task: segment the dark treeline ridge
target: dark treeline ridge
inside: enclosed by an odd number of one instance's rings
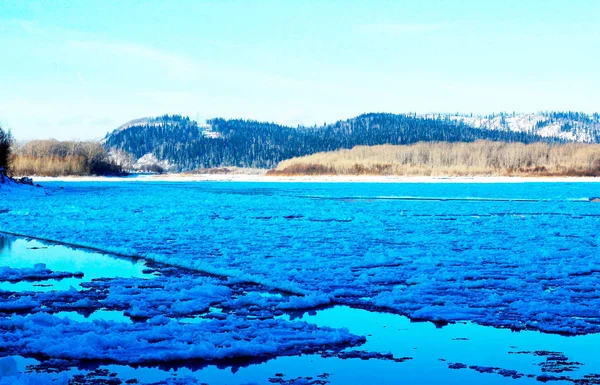
[[[208,121],[213,138],[206,134],[205,129],[187,117],[167,115],[129,126],[107,135],[104,144],[106,148],[126,151],[138,158],[151,152],[159,159],[179,166],[178,171],[227,166],[262,168],[273,168],[282,160],[321,152],[352,148],[357,145],[410,144],[422,141],[471,142],[483,139],[492,141],[529,143],[536,142],[561,143],[558,138],[544,138],[530,133],[480,129],[447,119],[433,119],[401,114],[381,113],[368,113],[355,118],[317,127],[291,127],[249,120],[235,120],[213,119]]]

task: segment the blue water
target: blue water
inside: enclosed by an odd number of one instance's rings
[[[516,328],[540,328],[547,331],[574,333],[599,331],[600,299],[589,291],[600,284],[600,276],[594,272],[600,261],[597,230],[600,226],[600,204],[588,202],[590,197],[599,195],[600,183],[429,184],[325,183],[131,182],[47,183],[48,195],[36,197],[20,197],[0,202],[0,207],[9,211],[0,215],[0,230],[89,246],[130,255],[137,255],[181,266],[202,269],[215,273],[252,275],[260,282],[271,282],[272,287],[359,298],[379,307],[389,307],[415,318],[474,321]],[[524,304],[522,299],[535,300],[535,304]]]
[[[372,352],[391,352],[397,357],[411,357],[406,362],[398,363],[389,361],[329,358],[323,358],[317,355],[307,355],[275,358],[264,362],[241,367],[231,366],[220,367],[213,365],[202,367],[191,363],[176,368],[160,367],[132,367],[121,365],[105,365],[100,367],[116,373],[122,381],[135,378],[143,382],[152,382],[175,376],[187,376],[212,384],[228,384],[265,383],[277,373],[283,374],[286,379],[309,376],[314,378],[326,372],[330,384],[363,384],[369,382],[380,384],[394,384],[399,382],[410,384],[506,384],[510,383],[525,384],[539,383],[535,378],[543,372],[540,365],[545,359],[531,354],[509,354],[515,352],[543,350],[559,352],[580,364],[572,367],[572,371],[561,373],[572,378],[583,378],[586,374],[596,373],[600,365],[600,358],[593,353],[600,347],[600,334],[570,337],[532,332],[514,332],[464,323],[437,328],[432,323],[416,323],[398,315],[370,312],[341,306],[317,311],[311,316],[305,315],[302,319],[320,326],[347,327],[354,333],[367,335],[367,343],[357,349]],[[535,376],[516,379],[506,378],[497,374],[479,373],[471,369],[453,370],[448,368],[448,363],[458,363],[506,368]],[[69,373],[87,373],[86,370],[69,369]],[[18,362],[25,361],[30,365],[36,363],[22,359]],[[557,384],[569,383],[557,380]]]
[[[116,258],[108,255],[51,243],[44,243],[36,240],[19,238],[12,236],[0,234],[0,266],[9,266],[13,268],[33,268],[36,263],[44,263],[48,269],[55,271],[81,272],[85,275],[80,278],[68,278],[59,280],[53,279],[34,282],[0,282],[0,289],[10,291],[29,291],[46,292],[56,290],[67,290],[71,287],[80,290],[82,282],[89,282],[97,278],[135,277],[144,278],[153,278],[152,274],[144,273],[146,266],[145,261],[122,258]]]
[[[315,316],[302,318],[323,325],[346,327],[357,334],[371,334],[363,350],[386,352],[414,358],[406,362],[347,360],[310,356],[277,358],[266,363],[239,369],[236,373],[211,366],[196,372],[181,368],[178,372],[218,383],[240,383],[262,380],[280,371],[290,377],[331,373],[333,383],[362,383],[376,379],[381,383],[535,383],[535,378],[507,379],[495,374],[481,374],[469,369],[449,370],[448,362],[499,367],[539,375],[542,357],[508,352],[554,349],[584,364],[573,373],[574,377],[600,372],[600,364],[593,353],[599,348],[598,334],[570,337],[527,331],[517,333],[481,324],[565,333],[594,333],[600,331],[600,253],[599,249],[600,204],[588,202],[590,197],[600,195],[600,183],[430,184],[317,183],[131,182],[107,183],[47,183],[48,196],[0,201],[0,209],[10,209],[0,216],[0,229],[163,261],[185,267],[192,265],[219,273],[257,277],[273,289],[290,287],[312,293],[325,293],[341,304],[356,305],[372,310],[350,310],[345,305],[317,311]],[[156,369],[112,366],[112,370],[134,373],[149,380],[173,373]],[[413,323],[402,315],[374,312],[382,309],[418,318],[459,322],[437,330],[432,323]]]

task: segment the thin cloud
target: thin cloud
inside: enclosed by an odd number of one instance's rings
[[[16,31],[21,32],[28,35],[32,35],[36,36],[47,35],[47,31],[39,26],[39,22],[35,20],[17,19],[0,19],[0,31],[7,32],[12,31]]]
[[[429,33],[438,31],[446,27],[446,24],[415,23],[378,23],[376,24],[366,24],[360,26],[360,30],[364,33],[404,33],[408,34],[419,33]]]
[[[77,73],[77,77],[79,81],[83,86],[87,86],[88,84],[84,77],[83,77],[79,71]]]
[[[181,56],[147,47],[135,44],[116,42],[106,42],[95,40],[72,40],[67,43],[72,48],[88,52],[100,52],[106,55],[117,57],[123,56],[137,59],[141,61],[150,61],[157,63],[166,67],[169,75],[173,77],[182,77],[194,70],[195,63],[191,60]]]

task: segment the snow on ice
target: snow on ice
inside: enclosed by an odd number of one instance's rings
[[[256,358],[305,353],[334,352],[347,347],[364,343],[364,337],[351,334],[347,329],[335,329],[302,322],[290,322],[275,316],[282,314],[282,309],[296,309],[312,305],[316,299],[298,300],[293,296],[256,294],[256,286],[232,280],[203,275],[191,270],[185,270],[154,264],[152,278],[130,277],[103,278],[80,283],[81,288],[48,292],[26,291],[17,292],[0,291],[0,344],[3,355],[19,355],[66,360],[72,364],[83,361],[129,364],[148,364],[156,362],[219,361],[250,357]],[[37,265],[32,269],[3,269],[7,277],[13,278],[18,274],[29,277],[35,272],[39,279],[44,280],[50,275],[44,265]],[[100,314],[100,318],[89,322],[79,320],[73,313],[86,316]],[[134,320],[138,322],[124,322],[123,317]],[[114,320],[114,314],[122,314],[118,320]]]
[[[151,277],[116,277],[83,282],[77,289],[47,292],[0,292],[0,334],[7,353],[128,363],[176,360],[216,360],[329,351],[362,344],[365,338],[346,331],[278,318],[283,312],[343,304],[373,310],[382,310],[442,324],[463,320],[491,326],[566,334],[586,334],[600,331],[600,275],[597,230],[600,226],[600,207],[584,199],[597,193],[595,185],[558,183],[501,185],[435,184],[419,185],[335,184],[327,185],[248,183],[112,183],[49,183],[42,194],[16,194],[0,199],[0,230],[85,246],[125,255],[143,257],[158,273]],[[1,268],[2,279],[58,279],[63,274],[40,265],[27,268]],[[113,310],[137,322],[127,323],[108,319],[82,323],[61,315],[75,311],[82,314]]]
[[[132,255],[167,264],[255,283],[286,292],[307,295],[313,306],[332,303],[368,306],[400,313],[414,318],[446,322],[469,320],[489,325],[572,334],[600,331],[597,320],[600,316],[598,231],[600,224],[600,206],[586,203],[583,198],[594,195],[596,184],[556,184],[470,185],[435,184],[421,185],[333,184],[329,185],[226,183],[157,183],[150,186],[133,182],[107,185],[90,183],[70,184],[66,183],[48,184],[46,196],[3,199],[0,205],[10,211],[0,214],[0,229]],[[393,197],[424,197],[429,199],[393,200]],[[483,199],[453,200],[466,197]],[[431,200],[442,196],[445,201]]]
[[[45,264],[39,263],[40,264],[35,264],[33,268],[13,268],[6,266],[0,266],[0,282],[5,281],[11,282],[28,281],[34,281],[54,279],[58,279],[78,277],[82,277],[84,273],[78,272],[73,273],[69,272],[55,272],[49,269],[47,269]]]

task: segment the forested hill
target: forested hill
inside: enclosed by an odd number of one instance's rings
[[[212,119],[203,125],[179,115],[135,120],[124,125],[106,136],[104,146],[114,153],[130,153],[134,160],[155,161],[163,167],[176,171],[225,166],[273,168],[282,160],[313,153],[353,147],[357,145],[408,144],[424,141],[470,142],[481,139],[508,142],[559,142],[569,140],[556,136],[541,136],[534,134],[532,130],[513,131],[508,129],[484,127],[481,123],[478,128],[464,120],[448,115],[424,116],[382,113],[369,113],[350,119],[318,127],[289,127],[276,124],[245,120]]]

